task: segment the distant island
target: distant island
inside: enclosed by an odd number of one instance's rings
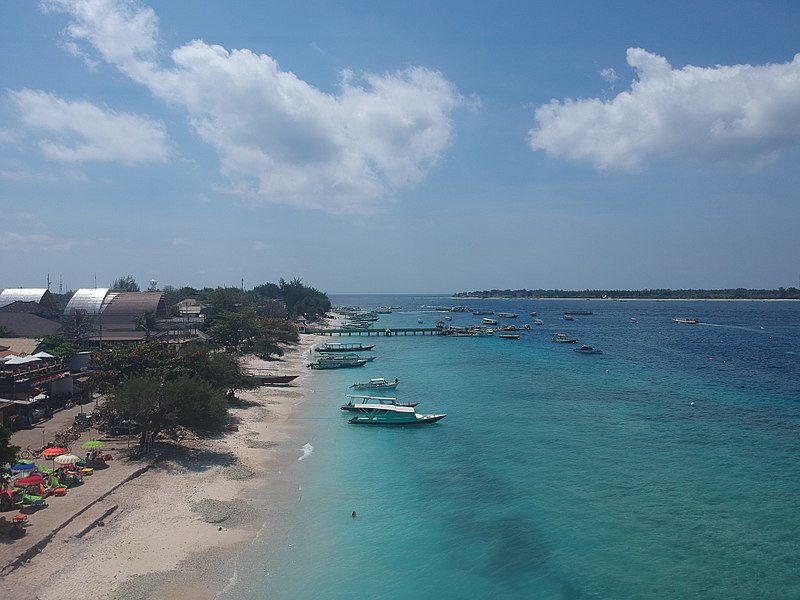
[[[599,290],[521,289],[513,290],[509,289],[501,290],[497,289],[454,293],[452,297],[459,298],[565,298],[588,299],[641,299],[666,300],[670,299],[739,300],[775,300],[800,299],[800,289],[793,287],[785,288],[781,287],[775,290],[737,288],[733,289],[683,289]]]

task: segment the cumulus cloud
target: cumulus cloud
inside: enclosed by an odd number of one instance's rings
[[[80,163],[88,161],[115,162],[131,165],[141,163],[166,161],[170,153],[167,135],[163,125],[147,118],[127,113],[120,113],[83,101],[71,102],[42,91],[24,89],[20,91],[9,91],[8,96],[20,113],[23,122],[30,128],[51,134],[53,138],[39,140],[39,146],[43,153],[51,159],[68,163]]]
[[[773,158],[782,150],[800,143],[800,54],[785,64],[716,66],[708,68],[691,66],[675,69],[662,57],[639,48],[629,48],[626,60],[637,76],[629,89],[606,101],[597,98],[554,100],[535,109],[536,126],[529,131],[529,143],[534,150],[543,150],[550,155],[588,163],[599,169],[636,170],[647,157],[683,158],[709,160],[735,160],[756,166]]]
[[[388,193],[421,182],[452,142],[451,112],[464,101],[453,86],[439,72],[420,67],[379,74],[342,72],[338,93],[326,93],[280,67],[273,58],[244,49],[230,50],[197,39],[170,52],[171,66],[161,66],[158,61],[158,20],[152,9],[122,0],[45,0],[46,8],[66,12],[74,19],[67,31],[71,44],[88,44],[106,61],[164,101],[184,109],[197,136],[216,150],[220,158],[220,171],[228,183],[226,189],[256,202],[269,201],[337,211],[350,211],[363,208]]]

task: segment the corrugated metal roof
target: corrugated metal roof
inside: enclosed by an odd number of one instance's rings
[[[103,309],[103,316],[132,316],[141,315],[148,311],[154,311],[156,315],[161,317],[166,315],[166,307],[163,300],[164,292],[119,292],[116,296],[108,301]]]
[[[34,302],[41,303],[45,296],[49,296],[52,301],[52,296],[46,288],[8,288],[0,292],[0,306],[4,306],[17,301],[28,302]]]
[[[79,310],[83,310],[90,315],[99,315],[105,299],[109,291],[109,288],[83,288],[76,291],[65,308],[64,314],[69,315],[72,311]]]

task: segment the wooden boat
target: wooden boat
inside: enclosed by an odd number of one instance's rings
[[[308,366],[313,369],[332,369],[358,367],[365,365],[369,360],[358,356],[357,354],[330,354],[322,356],[316,361]]]
[[[252,375],[259,381],[261,385],[284,385],[290,383],[299,376],[297,375],[288,375],[258,374]]]
[[[345,343],[329,342],[315,348],[316,352],[323,353],[349,353],[361,351],[367,351],[374,348],[375,344],[364,345],[359,342],[353,343]]]
[[[357,412],[362,405],[370,403],[374,404],[391,405],[409,407],[415,407],[419,403],[399,403],[396,398],[386,397],[347,395],[350,399],[348,403],[340,407],[341,410],[353,412]]]
[[[351,424],[359,424],[389,426],[402,426],[417,425],[437,422],[447,414],[417,414],[414,406],[405,406],[394,403],[384,403],[385,399],[370,397],[359,397],[365,402],[353,403],[353,411],[357,414],[347,421]]]
[[[399,383],[399,379],[396,379],[392,382],[388,381],[384,378],[371,378],[368,382],[362,383],[355,383],[349,387],[356,389],[395,389]]]

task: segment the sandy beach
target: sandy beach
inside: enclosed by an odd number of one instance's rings
[[[289,386],[266,386],[237,392],[237,400],[230,405],[232,430],[213,438],[191,436],[163,449],[149,461],[126,461],[123,455],[106,471],[93,474],[93,479],[63,498],[51,498],[47,511],[50,523],[59,511],[78,511],[78,506],[88,507],[66,524],[61,523],[50,540],[26,562],[18,559],[13,543],[0,545],[3,596],[20,600],[103,599],[129,600],[151,598],[194,599],[214,598],[230,581],[235,572],[236,558],[255,538],[281,534],[272,525],[271,513],[287,502],[279,502],[292,492],[286,482],[280,483],[280,470],[303,454],[301,445],[289,443],[298,427],[290,417],[303,400],[309,348],[320,340],[316,336],[302,335],[299,344],[289,347],[280,361],[265,362],[251,356],[243,359],[246,368],[300,375]],[[30,516],[29,535],[44,538],[44,531],[36,531],[37,514]],[[265,493],[266,481],[278,480]]]

